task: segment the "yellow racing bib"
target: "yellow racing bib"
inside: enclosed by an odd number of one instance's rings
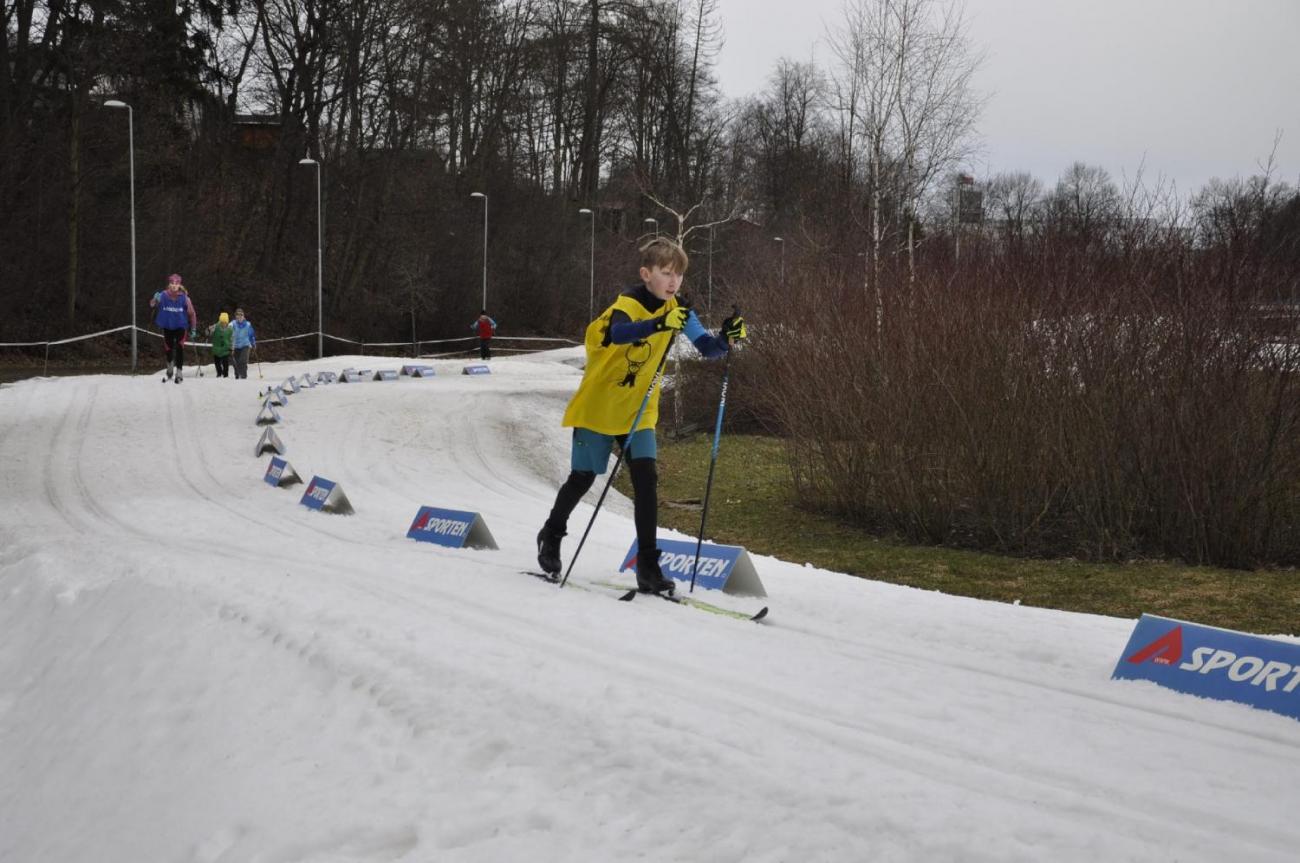
[[[678,305],[675,297],[670,299],[655,313],[651,313],[633,297],[621,296],[588,326],[585,335],[586,369],[578,389],[568,405],[563,418],[563,426],[587,428],[604,434],[619,435],[628,434],[663,354],[671,338],[671,331],[658,332],[646,339],[627,344],[606,343],[612,316],[616,310],[625,313],[632,322],[640,322],[665,313]],[[660,387],[656,386],[635,429],[653,429],[657,422]]]

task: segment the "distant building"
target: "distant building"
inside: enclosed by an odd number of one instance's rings
[[[234,118],[234,142],[244,148],[261,151],[274,149],[279,142],[282,124],[279,115],[265,114],[236,114]]]

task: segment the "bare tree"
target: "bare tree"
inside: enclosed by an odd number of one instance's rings
[[[909,274],[915,279],[915,216],[921,200],[936,179],[968,155],[971,135],[982,104],[971,83],[981,59],[971,47],[961,5],[955,0],[943,6],[936,0],[881,0],[890,3],[894,27],[898,89],[898,142],[903,170],[900,177],[900,198],[908,204],[907,243]]]
[[[1106,169],[1076,161],[1062,175],[1046,202],[1046,210],[1054,227],[1086,245],[1102,239],[1118,215],[1121,201],[1118,189]]]
[[[996,174],[986,185],[986,207],[993,215],[995,225],[1001,232],[1010,249],[1018,248],[1023,242],[1041,208],[1043,195],[1043,184],[1027,172],[1009,172]]]
[[[860,139],[866,152],[866,191],[869,213],[869,233],[865,251],[870,257],[872,265],[867,271],[872,277],[874,291],[877,316],[882,315],[882,298],[880,294],[880,264],[885,228],[882,212],[888,181],[886,174],[894,160],[890,154],[891,136],[895,134],[900,94],[897,84],[894,20],[888,0],[845,0],[843,27],[829,31],[828,38],[840,66],[834,78],[840,99],[836,106],[842,115],[847,111],[848,153],[854,152],[853,142]]]
[[[814,190],[814,140],[821,126],[818,109],[823,100],[824,80],[812,64],[795,62],[782,58],[772,74],[768,89],[756,107],[754,126],[757,136],[769,199],[777,221],[790,218],[798,207],[800,196]]]

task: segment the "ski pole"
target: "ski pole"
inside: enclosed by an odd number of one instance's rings
[[[708,475],[702,510],[701,521],[692,571],[690,588],[688,592],[693,592],[703,539],[720,440],[721,431],[728,389],[730,349],[724,359],[724,371],[722,380],[720,400],[716,422]]]
[[[635,432],[655,388],[661,379],[666,360],[674,343],[678,330],[673,330],[664,353],[660,360],[623,446],[620,450],[613,468],[597,502],[595,508],[563,578],[560,582],[560,587],[564,586],[583,547],[610,487],[622,463],[627,446],[630,442],[630,437]]]
[[[201,379],[203,376],[203,363],[200,351],[198,345],[195,343],[194,348],[196,356],[196,364],[198,368],[198,374]]]
[[[258,368],[259,376],[259,380],[263,379],[262,365],[260,361],[260,355],[256,361]],[[256,352],[256,345],[254,345],[251,351]]]

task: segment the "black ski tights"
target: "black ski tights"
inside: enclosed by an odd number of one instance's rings
[[[583,496],[593,486],[596,474],[590,471],[573,470],[558,491],[554,505],[546,524],[552,532],[561,536],[565,534],[569,516]]]
[[[628,465],[634,491],[634,517],[639,549],[657,548],[657,473],[656,460],[651,458],[629,459]],[[547,521],[547,527],[552,531],[561,535],[565,533],[569,516],[583,496],[593,486],[596,476],[593,472],[573,470],[559,490],[554,506]]]
[[[164,347],[167,364],[174,364],[177,369],[182,368],[184,364],[184,354],[183,349],[185,342],[185,329],[163,329]]]
[[[629,459],[628,464],[634,491],[634,518],[638,542],[638,548],[647,550],[657,548],[657,477],[656,460],[651,458]]]

